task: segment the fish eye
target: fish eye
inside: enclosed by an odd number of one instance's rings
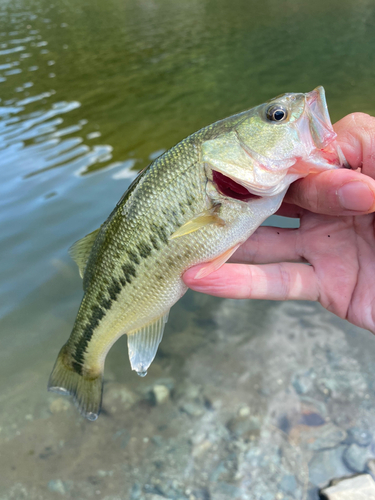
[[[288,116],[288,113],[286,108],[280,105],[271,105],[267,110],[266,115],[268,120],[275,122],[281,122],[286,120]]]

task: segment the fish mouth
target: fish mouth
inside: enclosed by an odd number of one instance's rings
[[[258,199],[262,197],[251,193],[247,188],[235,181],[231,178],[225,175],[220,172],[213,170],[212,173],[214,183],[217,189],[222,195],[238,200],[246,202],[254,199]]]
[[[316,173],[324,170],[338,168],[342,167],[346,168],[350,167],[339,145],[336,140],[337,135],[334,130],[331,122],[326,101],[324,88],[320,86],[305,95],[305,108],[307,121],[302,121],[299,125],[300,134],[301,138],[306,144],[310,143],[312,147],[312,151],[307,159],[298,159],[292,170],[302,172],[309,167],[309,173]]]

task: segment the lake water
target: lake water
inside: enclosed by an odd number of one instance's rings
[[[138,171],[161,153],[200,127],[255,105],[286,91],[308,92],[318,85],[325,86],[332,122],[355,110],[375,114],[375,3],[371,0],[264,0],[183,0],[66,0],[59,2],[31,0],[0,0],[0,499],[95,498],[109,500],[141,500],[314,499],[318,489],[334,477],[366,470],[366,463],[373,455],[375,377],[373,373],[375,341],[370,334],[337,319],[314,304],[218,300],[189,292],[172,310],[160,351],[145,380],[130,371],[124,338],[115,345],[107,359],[103,414],[95,424],[84,421],[67,400],[46,392],[46,384],[58,350],[70,334],[82,293],[81,280],[66,251],[72,243],[101,225]],[[168,398],[162,403],[155,401],[155,385],[167,388]],[[365,445],[358,435],[369,434]],[[289,223],[275,218],[270,223]]]

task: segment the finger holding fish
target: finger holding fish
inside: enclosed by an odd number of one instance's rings
[[[361,213],[372,213],[375,209],[375,159],[373,153],[375,146],[375,118],[365,113],[353,113],[346,116],[332,126],[337,134],[337,141],[352,170],[342,169],[324,172],[301,179],[291,185],[284,199],[284,202],[279,214],[288,216],[294,211],[289,206],[284,209],[284,205],[293,204],[316,213],[331,215],[357,215]],[[300,215],[297,210],[296,216]]]
[[[284,199],[286,203],[293,204],[318,214],[334,215],[339,216],[349,216],[375,212],[375,180],[370,177],[359,172],[343,169],[338,169],[334,171],[327,171],[298,180],[291,185]]]
[[[277,262],[307,262],[302,255],[302,250],[299,246],[299,233],[298,229],[279,228],[262,226],[257,229],[251,237],[242,244],[230,258],[228,262],[234,263],[265,264]],[[185,282],[191,274],[191,269],[184,274]]]
[[[235,299],[259,299],[280,301],[285,300],[305,300],[316,301],[319,297],[319,281],[312,266],[303,264],[283,262],[263,265],[226,264],[216,271],[203,279],[195,279],[200,266],[190,270],[184,275],[184,279],[190,288],[196,291],[219,297]]]

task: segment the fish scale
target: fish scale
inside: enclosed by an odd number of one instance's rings
[[[278,209],[290,182],[307,174],[306,163],[311,162],[311,168],[334,168],[331,156],[329,164],[319,155],[311,137],[304,137],[311,126],[322,144],[324,131],[318,129],[323,117],[332,137],[332,129],[326,109],[323,89],[319,89],[307,94],[287,94],[265,104],[211,125],[189,136],[156,160],[137,177],[101,227],[75,244],[71,251],[83,275],[84,295],[70,338],[61,350],[50,378],[49,390],[72,395],[81,413],[90,420],[95,420],[100,412],[104,363],[108,350],[121,335],[127,334],[130,360],[133,369],[144,376],[156,353],[171,306],[188,290],[181,277],[188,268],[200,263],[208,263],[199,273],[208,274],[222,265],[239,244],[246,240],[264,220]],[[268,118],[270,106],[276,105],[285,110],[285,123],[272,123]],[[295,165],[299,157],[305,161],[303,171],[299,172]],[[313,98],[317,125],[310,123],[314,116],[309,107]],[[256,146],[256,159],[249,153]],[[272,162],[265,154],[272,149]],[[262,132],[264,136],[264,153],[262,157]],[[283,157],[277,158],[277,144]],[[266,166],[259,163],[260,156],[265,159]],[[256,183],[260,172],[263,184]],[[294,165],[293,173],[288,173],[290,165]]]

